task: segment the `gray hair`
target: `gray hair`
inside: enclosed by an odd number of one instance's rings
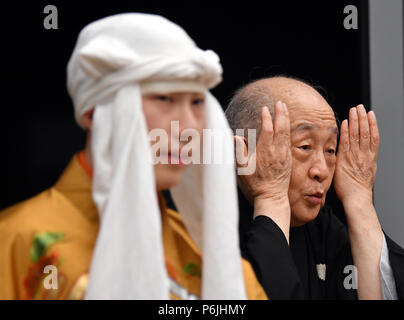
[[[246,138],[248,129],[256,129],[256,138],[258,138],[261,130],[261,111],[263,107],[267,106],[273,118],[274,114],[275,101],[274,96],[270,93],[270,89],[261,85],[250,85],[260,80],[257,80],[245,85],[236,91],[231,100],[225,112],[228,121],[234,135],[236,135],[236,129],[244,129],[245,136]]]

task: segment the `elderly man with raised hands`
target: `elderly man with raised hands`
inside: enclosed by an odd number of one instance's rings
[[[339,129],[333,109],[313,87],[302,81],[287,77],[279,76],[255,81],[238,90],[226,111],[226,115],[234,132],[238,129],[257,129],[259,135],[255,150],[248,150],[248,138],[235,135],[237,155],[246,157],[257,165],[254,174],[238,176],[238,184],[244,195],[254,207],[252,224],[243,239],[243,252],[251,262],[270,299],[404,299],[404,251],[382,231],[372,199],[372,189],[376,176],[379,133],[374,111],[367,112],[362,104],[349,110],[349,120],[344,120]],[[327,193],[332,183],[345,211],[347,226],[343,224],[325,203]]]

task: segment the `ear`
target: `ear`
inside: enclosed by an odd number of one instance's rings
[[[248,149],[246,137],[234,136],[234,145],[235,159],[235,163],[236,167],[241,167],[249,165],[247,164],[240,164],[239,161],[236,160],[241,159],[239,160],[248,158]]]
[[[92,121],[93,117],[94,109],[90,109],[92,110],[87,111],[82,117],[84,127],[88,130],[91,130],[92,126]]]
[[[130,48],[122,42],[114,38],[105,35],[96,37],[79,50],[79,62],[82,69],[86,75],[94,79],[98,79],[107,74],[115,71],[127,66],[135,63],[139,60],[137,54]]]

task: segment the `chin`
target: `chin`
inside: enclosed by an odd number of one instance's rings
[[[292,208],[291,217],[291,227],[298,227],[304,225],[309,222],[314,220],[318,215],[321,208],[321,206],[319,205],[315,207],[309,207],[303,206],[305,207]]]
[[[181,180],[182,179],[184,170],[173,170],[166,165],[166,167],[155,168],[156,184],[157,191],[161,191],[169,189],[173,187],[178,184]]]

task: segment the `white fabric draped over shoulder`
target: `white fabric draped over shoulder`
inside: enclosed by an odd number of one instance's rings
[[[161,221],[156,189],[151,150],[145,118],[142,109],[140,84],[164,81],[196,83],[206,89],[206,128],[221,129],[222,135],[215,137],[214,143],[221,149],[224,156],[221,164],[192,164],[186,170],[180,183],[171,190],[176,205],[192,238],[202,252],[202,299],[246,299],[239,246],[236,180],[233,163],[233,143],[231,133],[221,107],[217,101],[208,91],[221,81],[222,69],[217,55],[212,51],[199,49],[182,28],[160,16],[136,13],[128,13],[108,17],[89,24],[81,32],[68,65],[68,90],[74,103],[76,120],[83,127],[82,116],[94,107],[91,144],[93,161],[93,198],[100,215],[100,227],[91,264],[86,299],[169,299],[169,283],[165,265]]]

